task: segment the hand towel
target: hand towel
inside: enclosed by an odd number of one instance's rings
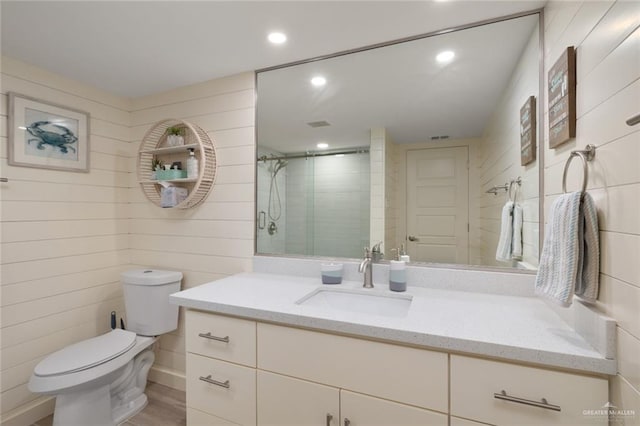
[[[565,307],[571,305],[574,293],[590,302],[595,301],[598,293],[599,255],[598,229],[596,211],[593,201],[589,194],[582,195],[581,191],[568,194],[564,194],[557,198],[551,208],[535,285],[536,294],[546,297]]]
[[[511,258],[515,260],[522,260],[523,252],[522,234],[523,222],[523,211],[522,206],[516,203],[513,209],[513,232],[511,252]]]
[[[599,244],[599,232],[597,215],[597,211],[592,197],[587,192],[582,197],[579,220],[581,224],[580,229],[579,243],[580,253],[578,269],[578,274],[576,280],[575,294],[591,304],[597,300],[599,289],[599,263],[600,259]]]
[[[512,252],[511,248],[513,236],[513,221],[512,219],[514,203],[511,201],[507,201],[503,207],[501,215],[501,227],[496,254],[496,260],[501,261],[510,261]]]

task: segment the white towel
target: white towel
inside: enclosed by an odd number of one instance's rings
[[[523,252],[522,234],[523,222],[523,210],[521,206],[516,203],[513,209],[513,234],[511,248],[511,258],[515,260],[522,260]]]
[[[507,201],[503,207],[501,217],[501,226],[500,235],[496,252],[496,260],[501,261],[509,261],[511,260],[513,232],[513,213],[514,203],[511,201]]]
[[[596,301],[598,293],[599,265],[599,247],[597,217],[595,205],[590,195],[585,193],[582,198],[580,191],[569,194],[562,194],[551,206],[549,222],[547,226],[540,263],[535,284],[535,290],[537,294],[548,298],[565,307],[570,305],[575,294],[590,302]]]

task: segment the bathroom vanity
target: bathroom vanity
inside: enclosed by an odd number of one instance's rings
[[[359,282],[345,282],[338,286],[322,286],[319,279],[269,274],[241,274],[171,295],[172,302],[187,307],[186,317],[187,385],[187,424],[244,425],[321,425],[325,426],[388,425],[420,425],[529,424],[533,425],[608,424],[607,417],[591,414],[609,401],[607,375],[615,374],[616,360],[606,358],[566,324],[541,299],[410,287],[408,293],[392,294],[385,285],[364,291]],[[321,291],[339,294],[335,299],[317,296]],[[350,302],[340,305],[343,293]],[[317,303],[305,303],[317,297]]]

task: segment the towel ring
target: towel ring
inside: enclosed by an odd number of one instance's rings
[[[562,188],[564,193],[567,193],[566,186],[566,180],[568,171],[570,164],[574,157],[580,157],[582,161],[583,167],[583,182],[581,192],[583,195],[586,191],[588,180],[588,168],[587,163],[593,159],[595,155],[596,146],[591,144],[587,145],[585,150],[580,150],[572,151],[565,165],[563,175]]]

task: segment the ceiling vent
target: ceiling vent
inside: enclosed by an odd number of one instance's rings
[[[450,137],[447,135],[444,135],[440,136],[433,136],[432,135],[431,140],[436,140],[447,139]]]
[[[328,126],[331,124],[326,121],[322,120],[322,121],[309,122],[306,124],[313,128],[323,127]]]

